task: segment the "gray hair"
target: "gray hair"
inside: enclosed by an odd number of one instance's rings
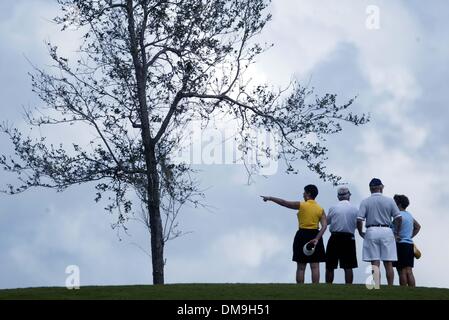
[[[337,196],[340,201],[343,200],[349,200],[351,195],[351,193],[348,187],[344,186],[343,186],[339,188],[338,187]]]

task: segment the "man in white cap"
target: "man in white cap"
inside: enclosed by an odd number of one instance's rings
[[[392,285],[394,278],[393,262],[397,260],[397,252],[395,238],[400,233],[402,218],[399,210],[394,200],[382,194],[384,186],[380,179],[374,178],[369,183],[371,196],[365,199],[361,202],[358,216],[357,227],[360,234],[364,239],[363,248],[363,260],[371,263],[373,269],[374,279],[377,288],[380,284],[380,261],[383,261],[388,285]],[[363,221],[366,221],[366,235],[363,231]],[[391,227],[392,219],[395,226],[395,235]]]
[[[340,187],[337,192],[339,202],[330,208],[327,219],[331,235],[327,244],[326,253],[326,283],[332,283],[334,279],[334,271],[339,265],[345,272],[345,284],[353,284],[353,268],[357,268],[356,245],[354,235],[357,223],[358,208],[353,205],[349,202],[351,194],[347,187]]]

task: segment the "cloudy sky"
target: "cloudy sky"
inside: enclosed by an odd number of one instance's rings
[[[352,190],[355,205],[368,195],[368,181],[375,176],[384,180],[386,194],[404,193],[412,200],[409,210],[422,225],[422,231],[415,239],[423,254],[423,258],[415,263],[415,275],[419,286],[449,287],[449,277],[446,273],[449,255],[446,245],[449,241],[449,214],[446,203],[449,198],[449,163],[447,89],[449,81],[449,23],[445,17],[449,6],[446,0],[420,1],[377,1],[275,0],[271,7],[273,19],[259,39],[276,45],[259,60],[253,72],[258,78],[274,85],[284,85],[294,76],[303,83],[310,83],[320,93],[338,93],[341,102],[356,95],[355,110],[372,114],[372,122],[360,128],[346,127],[342,133],[330,138],[328,168],[342,176]],[[187,235],[167,244],[166,279],[167,283],[214,282],[294,282],[295,265],[291,260],[291,243],[297,227],[295,212],[260,201],[259,194],[271,195],[293,200],[300,198],[304,184],[315,183],[320,189],[319,201],[326,209],[336,202],[336,189],[305,170],[295,176],[283,174],[282,168],[269,178],[256,177],[255,183],[247,186],[244,167],[236,165],[201,166],[202,171],[198,176],[207,192],[207,203],[215,208],[210,211],[187,208],[181,213],[180,224]],[[39,286],[64,286],[66,277],[65,270],[68,265],[79,265],[81,273],[81,285],[96,284],[131,284],[151,282],[151,267],[148,255],[149,239],[145,229],[138,223],[130,223],[128,234],[118,233],[109,227],[115,220],[94,203],[93,186],[87,185],[59,193],[47,190],[35,190],[13,197],[0,194],[0,288]],[[57,8],[51,0],[18,1],[0,1],[0,107],[2,120],[24,129],[22,107],[40,103],[32,93],[28,73],[31,68],[26,58],[41,66],[48,62],[44,41],[53,40],[70,56],[77,47],[76,35],[62,34],[48,21],[57,14]],[[355,282],[364,283],[367,276],[365,263],[361,261],[361,240],[357,239],[359,267],[356,271]],[[367,8],[373,5],[379,9],[379,28],[367,28]],[[5,136],[0,136],[1,153],[11,152],[11,146]],[[3,185],[13,177],[0,170],[0,181]],[[342,272],[337,272],[336,281],[343,282]],[[78,133],[69,131],[64,133],[66,138]]]

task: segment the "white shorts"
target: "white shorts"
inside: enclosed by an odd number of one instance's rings
[[[362,257],[364,261],[373,261],[377,260],[382,261],[397,261],[397,251],[395,239],[392,229],[387,227],[369,227],[366,232],[363,244],[363,252]]]

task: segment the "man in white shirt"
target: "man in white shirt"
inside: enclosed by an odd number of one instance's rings
[[[380,285],[380,260],[384,263],[388,285],[392,285],[394,278],[394,272],[392,263],[397,260],[397,252],[395,238],[400,232],[402,219],[400,212],[394,200],[382,194],[384,187],[380,179],[373,178],[369,184],[371,196],[365,199],[361,202],[358,216],[357,227],[360,234],[364,238],[363,249],[363,260],[370,262],[373,268],[374,280],[377,287]],[[366,221],[366,235],[363,231],[363,221]],[[395,225],[395,235],[391,228],[392,220]]]
[[[340,264],[340,268],[344,269],[345,275],[345,284],[353,284],[353,268],[357,268],[356,245],[354,236],[354,232],[356,228],[358,212],[357,208],[349,202],[351,194],[347,187],[342,187],[337,190],[338,203],[330,208],[328,213],[327,220],[331,234],[326,249],[326,283],[332,283],[334,279],[334,271]]]

